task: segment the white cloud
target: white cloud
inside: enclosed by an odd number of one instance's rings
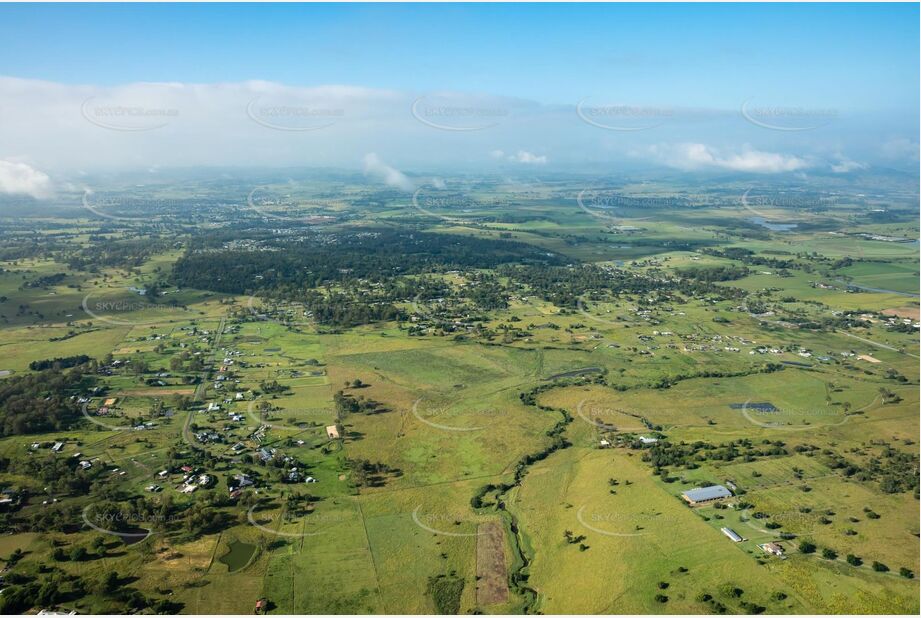
[[[543,155],[539,156],[524,150],[519,150],[516,154],[508,157],[509,161],[525,164],[538,165],[542,165],[548,163],[548,158]]]
[[[382,180],[386,185],[406,191],[413,191],[415,187],[414,183],[404,174],[398,170],[388,165],[375,153],[369,153],[364,156],[365,175]]]
[[[833,173],[846,173],[866,168],[867,166],[839,155],[839,162],[831,164],[831,169]]]
[[[5,160],[0,160],[0,194],[28,195],[38,199],[50,198],[53,192],[51,180],[48,175],[24,163]]]
[[[648,148],[648,153],[661,162],[672,167],[689,170],[713,168],[743,172],[766,173],[792,172],[808,168],[812,164],[804,158],[792,155],[760,151],[747,147],[740,152],[723,152],[701,143],[655,145]]]
[[[904,138],[890,138],[881,145],[880,149],[883,156],[887,159],[899,161],[916,162],[919,160],[919,142]]]

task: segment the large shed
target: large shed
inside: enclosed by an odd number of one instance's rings
[[[720,484],[711,486],[689,490],[682,492],[682,497],[692,506],[732,497],[733,494],[725,487]]]

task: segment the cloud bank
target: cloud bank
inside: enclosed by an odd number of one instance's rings
[[[0,194],[13,195],[24,195],[39,199],[46,199],[53,194],[51,179],[48,175],[24,163],[4,160],[0,160]]]
[[[404,174],[398,170],[384,163],[376,153],[369,153],[364,157],[365,173],[369,177],[381,180],[388,186],[408,192],[415,190],[415,184]]]
[[[746,147],[740,152],[721,152],[714,148],[701,143],[682,143],[650,146],[648,153],[668,166],[686,170],[709,169],[719,169],[763,174],[768,173],[794,172],[811,167],[811,163],[805,159],[797,156],[761,151]]]
[[[422,93],[343,85],[303,87],[263,81],[220,83],[132,83],[114,86],[75,85],[0,76],[4,127],[0,134],[0,158],[26,160],[47,175],[127,169],[159,169],[200,166],[329,167],[364,169],[392,186],[403,189],[412,185],[405,175],[367,153],[399,153],[401,169],[442,176],[462,171],[507,173],[523,165],[577,171],[593,166],[671,167],[692,170],[723,170],[755,174],[800,172],[811,169],[849,173],[877,163],[913,170],[918,159],[917,118],[905,121],[889,113],[880,129],[869,116],[851,120],[843,113],[818,130],[783,134],[752,125],[735,110],[685,110],[675,107],[661,125],[625,132],[600,129],[581,120],[576,110],[585,93],[560,93],[560,103],[548,104],[500,96],[451,92]],[[26,195],[46,195],[48,181],[22,168],[7,168],[6,186],[25,186]]]

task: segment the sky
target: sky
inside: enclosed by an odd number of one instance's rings
[[[44,174],[49,192],[55,175],[99,169],[223,165],[283,165],[369,167],[368,160],[396,169],[576,168],[588,165],[646,165],[685,169],[722,169],[745,173],[807,173],[809,169],[845,173],[876,166],[918,168],[919,51],[918,4],[494,4],[388,4],[0,5],[0,191],[22,190]]]

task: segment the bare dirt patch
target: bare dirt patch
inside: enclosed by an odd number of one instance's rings
[[[507,567],[505,553],[505,529],[499,522],[487,522],[478,526],[478,531],[476,553],[476,567],[477,577],[476,594],[477,604],[482,606],[503,603],[508,600]]]
[[[905,318],[909,318],[917,321],[917,320],[921,319],[921,308],[917,307],[902,307],[898,308],[892,308],[881,311],[883,315],[900,317]]]

